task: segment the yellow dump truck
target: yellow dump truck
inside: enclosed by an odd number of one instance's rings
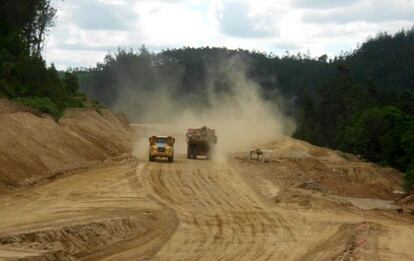
[[[173,137],[169,136],[153,136],[149,138],[150,145],[149,148],[149,161],[154,161],[156,157],[161,158],[167,158],[169,162],[173,162],[174,158],[174,146],[175,140]]]

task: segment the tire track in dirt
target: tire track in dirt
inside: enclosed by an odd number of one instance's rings
[[[194,161],[178,160],[175,164],[151,163],[145,163],[147,171],[143,173],[151,187],[153,194],[160,200],[176,211],[179,219],[179,225],[175,233],[170,240],[153,258],[157,260],[233,260],[237,259],[250,260],[265,260],[273,257],[277,251],[277,244],[281,239],[288,240],[292,235],[286,227],[286,221],[275,212],[269,214],[267,208],[240,176],[237,175],[229,165],[212,163],[208,161]]]

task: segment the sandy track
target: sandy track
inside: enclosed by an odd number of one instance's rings
[[[220,164],[213,164],[206,161],[183,162],[174,165],[160,164],[151,164],[151,168],[149,182],[156,195],[163,201],[177,211],[180,219],[180,225],[171,240],[155,255],[154,259],[194,260],[198,259],[213,260],[243,258],[253,260],[272,256],[275,251],[275,247],[281,238],[291,240],[291,234],[284,224],[285,220],[275,213],[268,213],[262,203],[240,177],[228,165]]]
[[[126,162],[58,179],[53,182],[18,193],[0,197],[0,259],[15,260],[22,258],[50,260],[71,260],[75,259],[92,260],[279,260],[350,260],[355,257],[364,260],[414,260],[414,253],[411,248],[414,241],[414,221],[386,212],[361,210],[338,204],[326,209],[322,206],[304,207],[299,204],[284,202],[274,203],[271,199],[278,190],[279,183],[266,181],[261,185],[255,182],[262,178],[233,164],[216,163],[204,160],[188,160],[178,156],[174,165],[162,162]]]

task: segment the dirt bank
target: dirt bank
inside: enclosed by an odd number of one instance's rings
[[[28,108],[5,100],[0,100],[0,166],[0,191],[11,190],[26,185],[35,183],[58,174],[83,168],[112,157],[120,156],[131,151],[132,137],[132,132],[126,120],[104,109],[97,110],[93,109],[77,109],[67,110],[62,118],[57,122],[51,117]]]

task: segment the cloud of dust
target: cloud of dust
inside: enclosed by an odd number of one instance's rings
[[[148,137],[152,135],[173,135],[176,139],[175,152],[181,154],[186,153],[185,131],[189,128],[198,128],[205,125],[216,130],[218,142],[215,147],[213,159],[223,161],[228,153],[245,151],[275,140],[280,135],[291,135],[295,127],[294,121],[283,113],[283,98],[267,100],[262,97],[260,86],[246,76],[247,63],[240,57],[233,57],[223,61],[219,66],[215,65],[208,73],[207,90],[203,97],[209,105],[202,108],[195,106],[187,106],[191,98],[184,101],[173,95],[175,88],[171,86],[171,82],[154,91],[125,91],[118,99],[115,106],[116,110],[126,113],[131,112],[140,114],[141,123],[137,125],[138,136],[134,152],[137,157],[147,160],[148,154]],[[218,91],[215,84],[218,76],[223,82],[223,75],[228,87],[225,91]],[[177,80],[173,85],[179,84]],[[140,111],[135,110],[140,107]]]

